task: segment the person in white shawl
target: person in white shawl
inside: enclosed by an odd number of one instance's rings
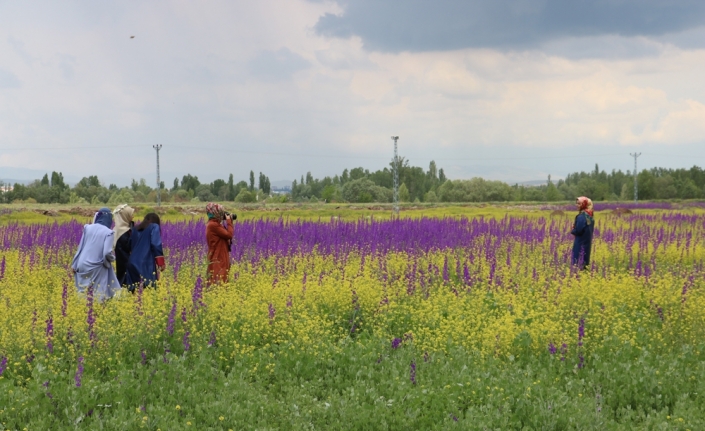
[[[113,269],[112,263],[115,259],[113,252],[113,239],[114,233],[111,229],[112,225],[112,214],[108,208],[102,208],[94,215],[93,224],[85,225],[77,253],[74,257],[71,266],[74,273],[75,284],[79,293],[86,294],[89,286],[93,287],[93,297],[101,302],[114,296],[120,286]]]

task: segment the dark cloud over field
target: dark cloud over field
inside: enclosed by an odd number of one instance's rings
[[[543,44],[557,39],[611,35],[630,37],[642,36],[656,37],[688,30],[705,25],[705,2],[698,0],[496,0],[489,1],[465,0],[348,0],[342,2],[344,10],[342,14],[329,13],[320,18],[315,27],[318,33],[326,36],[344,38],[359,36],[367,49],[387,52],[447,50],[472,48],[522,49],[539,47]],[[693,43],[694,38],[683,43]]]

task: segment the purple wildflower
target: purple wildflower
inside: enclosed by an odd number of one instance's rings
[[[189,339],[190,333],[189,331],[186,331],[184,334],[182,342],[183,342],[183,346],[185,351],[188,351],[190,348],[190,343]]]
[[[399,348],[402,342],[402,339],[398,338],[394,338],[391,343],[391,347],[392,349],[396,349]]]
[[[68,297],[68,287],[66,283],[64,281],[62,291],[62,302],[61,311],[62,317],[66,317],[67,313],[67,309],[68,303],[67,305]]]
[[[187,312],[185,307],[182,307],[181,317],[182,323],[186,323],[187,321]]]
[[[565,361],[566,357],[565,358],[567,351],[567,345],[564,343],[562,343],[560,351],[561,353],[561,361]]]
[[[4,255],[1,262],[0,260],[0,279],[1,281],[4,277],[5,272],[6,268],[6,260]]]
[[[1,377],[3,373],[7,367],[7,359],[4,355],[1,360],[0,358],[0,375]]]
[[[212,330],[209,337],[208,346],[211,347],[215,345],[216,341],[216,334],[214,330]]]
[[[81,387],[81,383],[82,377],[84,370],[83,361],[84,363],[84,359],[81,355],[78,359],[78,364],[76,373],[74,379],[76,388],[77,387]]]
[[[578,333],[578,338],[580,342],[584,337],[585,323],[585,322],[584,318],[581,318],[579,322]]]
[[[413,385],[417,384],[416,383],[416,365],[415,361],[412,361],[410,365],[410,380]]]
[[[269,303],[268,307],[268,311],[269,321],[271,325],[274,321],[276,313],[276,310],[272,303]]]
[[[202,300],[203,296],[203,282],[201,276],[199,275],[196,280],[192,293],[192,298],[193,306],[194,310],[198,310],[200,307],[204,307],[205,305]]]
[[[49,353],[53,353],[53,319],[51,315],[50,314],[48,318],[46,321],[46,329],[45,331],[47,339],[47,349]]]
[[[548,350],[551,355],[555,355],[555,354],[557,351],[557,349],[555,345],[551,342],[550,344],[549,342]]]
[[[352,304],[354,308],[354,310],[359,310],[360,308],[360,306],[358,302],[358,296],[355,290],[352,290]]]

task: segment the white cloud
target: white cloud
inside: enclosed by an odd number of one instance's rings
[[[582,148],[623,147],[625,152],[644,145],[676,146],[705,142],[705,85],[699,75],[705,68],[705,50],[688,50],[650,39],[624,40],[616,36],[600,39],[622,43],[612,56],[566,55],[572,48],[590,51],[584,39],[564,40],[551,48],[516,51],[477,49],[431,52],[372,53],[365,50],[361,38],[326,39],[312,29],[323,12],[341,13],[336,4],[264,0],[260,2],[156,3],[124,3],[86,8],[48,5],[43,11],[11,4],[0,5],[0,148],[101,146],[118,147],[97,151],[1,151],[0,165],[64,171],[78,177],[93,174],[145,178],[153,173],[153,143],[165,144],[162,156],[165,171],[197,174],[206,181],[232,174],[245,179],[250,169],[267,173],[273,180],[294,178],[311,169],[316,176],[338,174],[343,168],[361,165],[374,169],[385,166],[391,154],[391,134],[400,135],[401,152],[424,167],[433,158],[446,160],[458,176],[472,176],[477,168],[463,168],[462,158],[500,157],[523,151],[558,153]],[[552,166],[527,163],[518,168],[482,168],[488,177],[512,179],[512,172],[525,179],[533,170],[540,179],[547,172],[565,174],[564,161],[554,161]],[[271,155],[277,152],[306,154],[301,157]],[[648,55],[629,55],[641,48],[651,50]],[[316,158],[316,154],[340,156],[336,158]],[[120,149],[126,145],[143,145],[139,148]]]

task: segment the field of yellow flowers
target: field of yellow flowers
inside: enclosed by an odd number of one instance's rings
[[[617,216],[598,213],[592,264],[584,272],[570,266],[570,218],[508,216],[503,218],[438,218],[344,221],[247,220],[237,223],[228,284],[206,287],[204,221],[163,222],[162,233],[168,265],[156,289],[126,291],[104,303],[76,293],[68,268],[83,230],[80,222],[0,225],[0,430],[9,429],[504,429],[705,429],[705,215],[667,210]]]

